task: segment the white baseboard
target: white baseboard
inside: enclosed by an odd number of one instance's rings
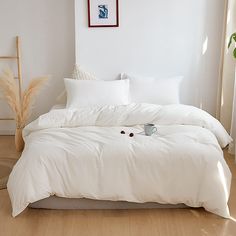
[[[15,133],[15,122],[9,121],[1,121],[0,124],[0,135],[14,135]]]
[[[0,135],[14,135],[15,134],[15,130],[0,130]]]

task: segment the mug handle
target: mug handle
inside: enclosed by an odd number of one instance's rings
[[[155,127],[153,127],[152,133],[153,135],[156,131],[157,133],[157,128]]]

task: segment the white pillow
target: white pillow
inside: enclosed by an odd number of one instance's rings
[[[83,67],[79,65],[75,65],[73,71],[72,75],[72,79],[83,80],[97,80],[96,76],[95,76],[92,74],[83,69]]]
[[[67,93],[67,108],[75,108],[87,106],[94,106],[115,105],[127,105],[129,102],[129,80],[100,81],[92,80],[75,80],[66,78],[64,80]]]
[[[97,78],[93,75],[90,73],[86,71],[79,65],[75,65],[72,73],[72,79],[81,80],[97,80]],[[57,98],[57,102],[64,104],[66,104],[66,102],[67,98],[65,88]]]
[[[130,75],[126,74],[122,74],[120,79],[129,79],[130,81],[130,101],[136,103],[150,103],[162,105],[174,104],[178,104],[180,103],[179,98],[179,89],[181,81],[183,77],[181,76],[173,77],[171,78],[161,79],[150,77],[143,77]]]

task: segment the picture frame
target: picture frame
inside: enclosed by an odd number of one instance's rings
[[[91,27],[119,27],[119,7],[118,0],[88,0],[88,26]]]

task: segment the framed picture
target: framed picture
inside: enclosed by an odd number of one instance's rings
[[[88,23],[89,27],[118,27],[119,25],[119,17],[118,0],[88,0]]]

